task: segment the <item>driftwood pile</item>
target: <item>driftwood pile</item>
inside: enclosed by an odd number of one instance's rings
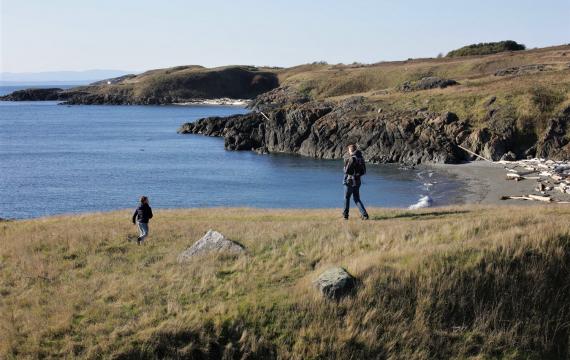
[[[514,199],[548,202],[559,203],[570,203],[570,201],[557,201],[553,199],[552,192],[559,192],[563,194],[570,194],[570,162],[548,160],[535,158],[533,159],[514,161],[499,161],[498,163],[505,165],[506,175],[506,179],[511,181],[532,180],[537,180],[535,191],[541,195],[532,194],[521,196],[503,196],[501,200]]]

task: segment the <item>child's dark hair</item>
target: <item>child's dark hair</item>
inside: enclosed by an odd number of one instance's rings
[[[148,203],[148,197],[146,196],[141,196],[140,201],[141,205],[142,204]]]

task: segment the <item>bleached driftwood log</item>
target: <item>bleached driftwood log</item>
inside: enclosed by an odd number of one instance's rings
[[[546,202],[551,202],[552,200],[553,199],[548,196],[544,196],[538,195],[530,194],[527,196],[533,200],[541,201]]]

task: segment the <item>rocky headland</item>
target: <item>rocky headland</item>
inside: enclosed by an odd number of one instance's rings
[[[64,90],[60,88],[32,88],[28,89],[18,90],[4,96],[0,96],[0,100],[7,101],[50,101],[65,100],[67,96],[63,95]]]
[[[357,143],[369,161],[377,163],[391,163],[396,162],[409,164],[432,163],[458,163],[474,157],[461,148],[467,148],[491,160],[524,158],[537,156],[554,159],[564,159],[570,155],[566,131],[570,118],[570,106],[548,121],[546,129],[534,142],[528,142],[528,135],[518,132],[512,119],[499,119],[500,111],[489,111],[487,121],[490,125],[476,128],[467,119],[461,119],[453,112],[435,112],[424,109],[403,111],[385,110],[363,96],[347,98],[341,101],[308,101],[300,94],[288,89],[279,88],[255,99],[252,104],[255,108],[249,114],[226,117],[211,117],[182,125],[178,132],[184,134],[197,134],[224,137],[226,150],[250,150],[262,153],[292,153],[316,158],[331,159],[341,158],[348,144]],[[284,100],[288,91],[289,101]]]
[[[327,159],[337,159],[342,157],[348,143],[358,143],[365,152],[369,161],[380,163],[396,162],[417,164],[422,162],[455,163],[463,160],[463,153],[451,139],[467,137],[467,125],[459,121],[453,113],[438,115],[421,111],[413,113],[385,113],[366,103],[364,97],[354,97],[337,104],[324,102],[293,103],[279,109],[265,112],[255,111],[248,114],[231,116],[226,118],[212,117],[185,124],[179,129],[179,133],[190,133],[224,137],[226,150],[251,150],[263,153],[275,152],[284,153],[294,153],[311,157]]]
[[[266,69],[249,66],[231,66],[215,68],[208,68],[193,65],[163,69],[153,70],[137,75],[127,75],[115,78],[98,81],[86,86],[81,86],[69,89],[30,89],[18,91],[0,98],[5,101],[44,100],[59,100],[70,105],[155,105],[181,103],[188,103],[227,98],[232,99],[252,99],[258,95],[277,87],[279,83],[277,76],[272,69]]]

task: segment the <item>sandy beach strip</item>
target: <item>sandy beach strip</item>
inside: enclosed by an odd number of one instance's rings
[[[535,189],[537,180],[527,179],[519,181],[507,180],[507,171],[504,164],[485,162],[487,161],[475,161],[470,163],[450,165],[452,164],[437,164],[432,166],[440,170],[446,171],[464,181],[467,185],[463,198],[459,203],[478,204],[509,205],[537,205],[546,203],[539,201],[517,200],[500,200],[504,196],[521,196],[531,194],[541,195]],[[558,201],[570,201],[570,195],[554,192],[552,195],[553,200]]]

